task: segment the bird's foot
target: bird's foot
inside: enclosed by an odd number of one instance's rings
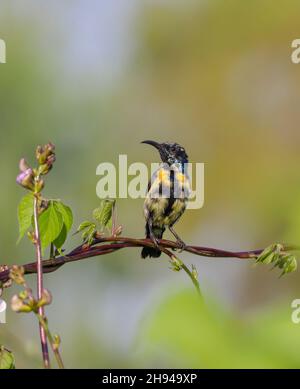
[[[159,250],[160,250],[159,244],[157,240],[155,239],[157,238],[152,237],[151,239],[153,243],[154,244],[156,249]]]
[[[178,252],[183,252],[181,251],[185,250],[186,246],[185,241],[184,243],[181,239],[177,239],[176,243],[178,248]]]

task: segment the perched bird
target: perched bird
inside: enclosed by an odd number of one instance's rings
[[[176,239],[179,248],[183,249],[185,245],[173,228],[174,225],[185,211],[188,198],[190,194],[190,183],[186,168],[188,161],[188,157],[183,147],[176,143],[158,143],[154,141],[147,140],[142,142],[150,145],[156,148],[159,152],[162,162],[159,167],[154,173],[149,183],[146,198],[144,204],[144,213],[146,221],[146,238],[151,238],[156,247],[144,247],[141,254],[142,258],[151,257],[157,258],[162,254],[157,239],[161,239],[167,227]]]

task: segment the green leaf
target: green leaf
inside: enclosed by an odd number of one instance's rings
[[[91,246],[94,240],[94,235],[95,231],[93,231],[89,236],[87,240],[87,244],[90,246]]]
[[[65,242],[67,237],[67,228],[65,224],[64,223],[60,233],[57,238],[53,241],[53,243],[58,250],[60,250]]]
[[[89,221],[85,221],[81,223],[78,228],[76,232],[77,233],[84,230],[92,225],[94,225],[94,223]]]
[[[22,238],[27,230],[30,228],[32,220],[34,203],[34,199],[33,194],[29,193],[23,197],[18,207],[18,211],[19,233],[19,237],[17,243],[19,243]]]
[[[15,367],[15,362],[13,354],[2,346],[0,346],[0,369],[14,369]]]
[[[99,222],[102,226],[106,227],[110,225],[112,217],[112,214],[113,208],[115,204],[115,200],[108,199],[101,201],[100,207],[95,209],[93,212],[93,216],[95,220]]]
[[[277,261],[274,266],[278,266],[282,271],[281,276],[282,276],[288,273],[296,271],[297,267],[297,260],[295,256],[292,254],[288,253],[281,256],[280,260]]]
[[[88,241],[86,242],[90,245],[93,241],[96,230],[96,224],[92,222],[88,221],[83,221],[79,226],[76,232],[77,233],[81,231],[83,231],[82,236],[83,241]]]
[[[279,257],[280,253],[281,252],[283,248],[281,244],[271,244],[271,245],[264,249],[262,253],[260,254],[256,260],[256,262],[264,263],[265,264],[269,264],[276,261]]]
[[[56,208],[51,200],[48,207],[39,217],[39,225],[41,240],[41,244],[43,249],[47,247],[51,243],[58,237],[62,229],[63,225],[63,218],[60,212]]]
[[[68,233],[70,230],[72,226],[73,222],[73,215],[72,211],[70,207],[64,204],[60,201],[54,201],[54,206],[56,207],[57,211],[61,213],[63,220],[64,223],[66,227],[66,232]]]
[[[87,242],[89,245],[93,242],[95,231],[96,233],[96,225],[92,223],[91,224],[84,232],[83,231],[82,238],[84,241],[87,240]]]
[[[258,257],[255,262],[266,264],[273,264],[273,268],[277,267],[282,270],[281,276],[294,271],[297,269],[297,259],[293,254],[289,253],[283,251],[284,247],[280,244],[272,244],[265,249]]]
[[[68,233],[70,230],[72,226],[73,222],[73,216],[71,208],[67,206],[60,201],[56,200],[52,201],[56,211],[56,212],[60,213],[63,221],[63,225],[59,234],[55,240],[54,239],[53,243],[58,250],[60,250],[65,242],[67,238]]]

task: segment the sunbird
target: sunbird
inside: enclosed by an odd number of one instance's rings
[[[142,258],[151,257],[157,258],[161,255],[161,251],[159,247],[158,239],[162,239],[163,234],[167,227],[176,239],[178,248],[183,249],[185,244],[175,231],[173,227],[185,211],[190,192],[190,181],[187,172],[188,155],[183,147],[176,143],[159,143],[149,140],[141,142],[150,145],[156,148],[159,152],[162,162],[159,167],[154,173],[148,185],[147,193],[144,204],[144,214],[146,221],[146,238],[150,238],[156,247],[143,247],[141,254]]]

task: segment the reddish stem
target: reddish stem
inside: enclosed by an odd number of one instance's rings
[[[135,247],[154,247],[153,242],[149,239],[142,238],[138,239],[125,237],[103,237],[95,240],[89,248],[85,245],[81,245],[72,250],[71,252],[63,256],[53,259],[43,260],[43,273],[49,273],[55,271],[66,263],[108,254],[124,248]],[[254,259],[264,250],[261,249],[246,251],[230,251],[216,248],[188,245],[184,249],[184,251],[200,256],[212,258],[236,258],[241,260]],[[37,273],[37,262],[24,264],[25,274]],[[177,245],[176,242],[165,240],[160,240],[159,243],[163,248],[170,249],[176,249]],[[0,272],[0,281],[4,282],[9,279],[9,269]],[[300,247],[287,245],[283,247],[285,251],[291,251],[300,250]]]
[[[35,237],[36,259],[37,284],[37,290],[38,300],[40,300],[42,296],[43,288],[43,266],[42,259],[41,244],[39,228],[38,219],[38,195],[34,195],[34,217]],[[42,352],[44,365],[45,368],[50,368],[50,363],[46,332],[44,328],[39,322],[39,327],[41,343]],[[39,315],[43,318],[45,318],[44,307],[39,307]]]

